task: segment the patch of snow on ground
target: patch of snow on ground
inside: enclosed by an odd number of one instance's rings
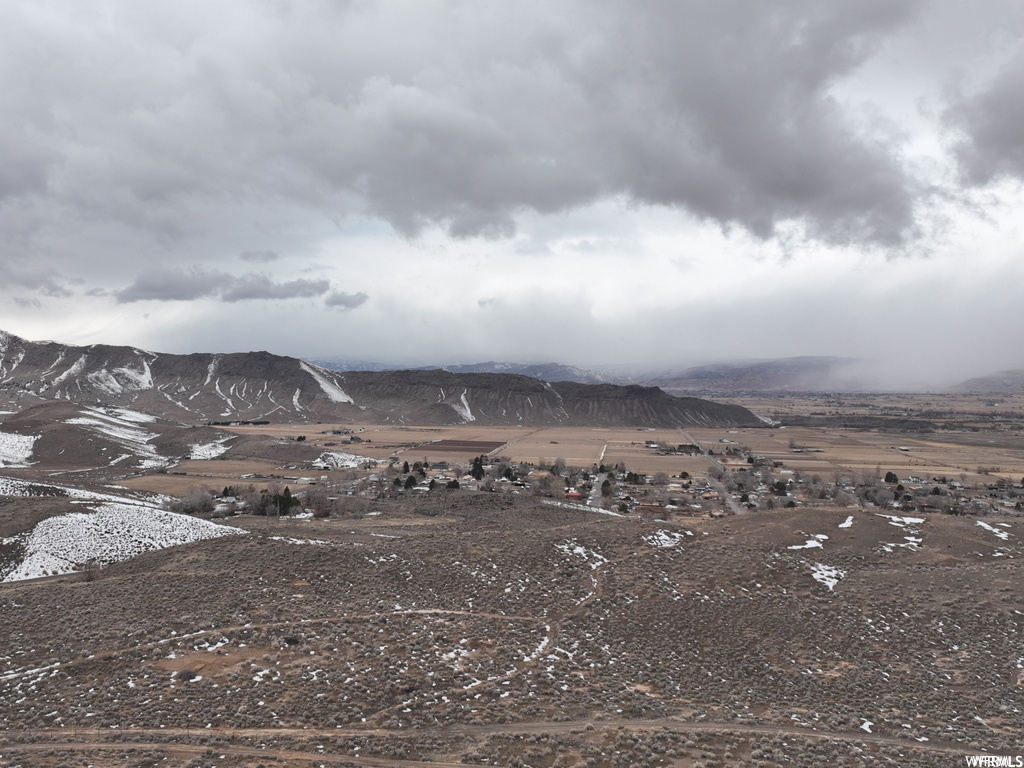
[[[816,548],[823,548],[822,540],[827,540],[828,536],[821,534],[817,534],[814,538],[806,540],[806,542],[802,545],[797,545],[789,546],[788,549],[793,550]]]
[[[847,573],[840,569],[820,563],[814,563],[811,573],[812,578],[825,585],[832,591],[835,586]]]
[[[363,456],[348,453],[331,451],[326,451],[317,458],[317,463],[337,469],[342,468],[357,468],[363,466],[367,461],[371,461],[376,465],[376,461]]]
[[[842,529],[845,528],[851,528],[853,524],[854,518],[851,514],[844,522],[837,526]]]
[[[558,501],[550,499],[542,499],[541,503],[546,505],[578,510],[578,511],[593,512],[616,517],[624,517],[624,515],[610,510],[578,503]]]
[[[0,466],[17,467],[27,466],[31,457],[34,444],[39,436],[29,436],[11,433],[0,432]]]
[[[606,558],[593,550],[589,550],[571,540],[560,544],[555,544],[556,548],[568,555],[575,555],[581,557],[590,564],[591,569],[595,569],[608,562]]]
[[[877,515],[889,520],[889,524],[902,529],[911,534],[918,534],[919,530],[910,527],[925,522],[925,518],[902,516],[895,516],[880,514]],[[919,536],[915,535],[906,535],[903,543],[891,542],[884,542],[880,544],[882,550],[887,553],[893,553],[896,548],[904,548],[913,551],[919,551],[924,540]]]
[[[651,546],[663,548],[670,548],[675,546],[684,539],[684,534],[669,531],[659,530],[654,533],[641,536],[645,542]]]
[[[193,460],[211,460],[223,454],[229,450],[229,446],[223,445],[227,441],[233,439],[229,437],[221,440],[203,444],[193,444],[189,446],[190,453],[189,458]]]
[[[888,553],[894,552],[896,548],[905,548],[914,551],[918,551],[923,542],[923,538],[912,536],[904,536],[905,543],[900,543],[890,542],[881,544],[881,548]]]
[[[922,518],[914,517],[904,517],[878,514],[878,516],[888,519],[891,525],[899,527],[904,527],[908,525],[912,525],[922,523],[926,521]]]
[[[106,502],[91,513],[71,513],[46,519],[37,524],[31,531],[2,541],[6,543],[22,542],[25,552],[25,560],[3,576],[3,581],[9,582],[58,573],[71,573],[76,565],[95,559],[103,563],[120,562],[147,551],[244,532],[234,528],[151,507],[122,503]]]
[[[535,660],[543,654],[550,642],[550,634],[547,634],[542,640],[533,653],[523,658],[524,663]],[[550,633],[551,629],[550,625],[545,625],[545,631]]]
[[[874,724],[872,721],[865,720],[859,728],[870,734],[872,731],[871,729]]]
[[[991,532],[1001,540],[1008,540],[1010,534],[1006,531],[1000,530],[980,520],[976,521],[976,525],[985,529]]]
[[[330,546],[331,542],[325,540],[307,539],[303,539],[280,536],[270,536],[269,539],[277,541],[281,541],[287,543],[301,545],[309,544],[311,545]]]
[[[327,377],[326,372],[310,365],[300,360],[300,367],[314,378],[323,391],[332,402],[339,403],[347,403],[354,404],[353,399],[332,381]]]

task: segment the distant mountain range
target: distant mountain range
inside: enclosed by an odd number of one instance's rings
[[[483,363],[416,366],[407,369],[414,370],[441,370],[453,373],[499,373],[516,374],[550,382],[561,382],[565,381],[588,384],[609,383],[635,383],[630,380],[624,380],[620,377],[590,369],[556,363],[526,364],[488,361]],[[337,359],[318,359],[311,361],[318,366],[336,371],[384,371],[402,369],[370,361],[356,361],[339,358]]]
[[[954,388],[956,392],[966,392],[1000,394],[1024,393],[1024,369],[1000,371],[983,377],[973,378],[963,382]]]
[[[442,370],[454,373],[508,373],[522,375],[548,382],[572,382],[584,384],[623,383],[619,381],[612,382],[612,377],[593,370],[555,363],[537,364],[524,364],[498,363],[493,361],[478,364],[442,366]]]
[[[655,386],[669,393],[715,397],[745,393],[812,392],[874,392],[895,390],[892,381],[907,381],[907,377],[891,366],[887,369],[876,361],[834,356],[801,356],[785,358],[751,361],[724,362],[683,368],[665,368],[653,371],[626,366],[580,367],[556,363],[530,364],[493,362],[438,366],[442,370],[453,372],[515,373],[550,382],[603,383],[630,385]],[[1024,370],[1007,370],[944,387],[927,384],[925,378],[910,391],[937,391],[991,393],[1024,392]],[[387,366],[363,362],[358,370],[389,370]],[[317,361],[323,367],[339,370],[337,362]]]
[[[634,384],[657,387],[673,392],[734,394],[740,392],[797,391],[853,391],[870,389],[869,378],[858,360],[839,357],[804,356],[771,360],[712,364],[687,368],[650,371],[629,370],[621,366],[602,368],[586,368],[555,363],[531,364],[493,362],[436,366],[443,370],[455,373],[514,373],[550,382]],[[334,370],[388,370],[384,366],[368,363],[346,368],[344,361],[318,360],[317,365]]]
[[[719,393],[780,391],[849,391],[863,388],[863,381],[853,373],[858,361],[849,358],[814,356],[797,357],[745,363],[724,363],[687,368],[674,375],[652,377],[649,382],[670,391],[714,392]]]
[[[413,424],[550,425],[667,427],[761,425],[761,420],[747,409],[688,397],[675,397],[653,387],[583,384],[571,381],[547,382],[515,373],[454,372],[439,370],[367,371],[338,372],[293,358],[262,352],[175,355],[155,353],[134,348],[102,345],[78,347],[51,342],[30,342],[0,330],[0,397],[6,396],[10,410],[21,410],[48,401],[61,400],[81,405],[127,408],[189,424],[247,421],[306,422],[331,421]]]

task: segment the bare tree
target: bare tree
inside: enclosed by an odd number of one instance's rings
[[[543,475],[538,479],[534,485],[534,495],[545,495],[549,494],[554,490],[556,481],[553,475]]]
[[[874,496],[874,503],[878,506],[884,508],[889,507],[895,498],[894,493],[888,488],[882,488],[875,491]]]
[[[171,501],[168,506],[170,511],[185,514],[208,514],[214,510],[213,493],[208,489],[193,485],[185,497]]]
[[[322,485],[311,486],[304,492],[304,503],[306,507],[312,511],[315,517],[322,518],[330,516],[332,506],[330,493],[327,487]]]

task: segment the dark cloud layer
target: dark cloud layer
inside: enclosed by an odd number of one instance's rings
[[[186,301],[209,297],[218,297],[221,301],[232,303],[246,300],[307,298],[325,295],[330,289],[329,280],[298,279],[281,283],[275,282],[267,275],[251,273],[236,277],[219,271],[209,271],[198,268],[185,271],[161,268],[152,272],[141,275],[129,286],[115,295],[119,303],[153,300],[158,301]]]
[[[330,282],[325,279],[312,280],[306,279],[298,279],[281,283],[275,283],[267,275],[257,274],[247,274],[236,279],[222,295],[224,301],[231,302],[254,299],[282,299],[315,297],[324,295],[330,288]]]
[[[329,307],[344,310],[353,309],[360,306],[366,302],[369,298],[367,294],[363,292],[352,294],[341,292],[332,292],[325,300],[325,305]]]
[[[242,260],[255,263],[267,263],[275,261],[280,258],[279,254],[274,251],[267,250],[265,251],[254,251],[251,250],[242,252],[239,256]]]
[[[1012,59],[979,93],[961,99],[951,107],[947,115],[950,122],[964,131],[965,135],[955,150],[962,174],[970,184],[984,185],[999,177],[1008,176],[1024,179],[1024,52]]]
[[[4,6],[0,43],[1,107],[5,116],[0,132],[0,243],[26,242],[25,256],[42,253],[45,243],[75,239],[101,265],[100,244],[114,240],[204,264],[236,254],[251,262],[274,262],[279,249],[249,250],[227,241],[251,238],[250,222],[266,218],[263,228],[307,230],[312,217],[376,216],[409,235],[437,223],[456,236],[509,236],[521,211],[559,213],[615,196],[639,204],[664,206],[770,238],[780,221],[801,220],[813,235],[831,242],[898,243],[912,227],[915,186],[899,164],[895,149],[861,137],[828,91],[914,14],[914,0],[747,2],[651,2],[642,3],[389,4],[251,3],[217,5],[103,3],[99,8],[46,3]]]
[[[616,194],[639,203],[666,205],[768,237],[780,220],[803,219],[815,235],[833,241],[897,243],[912,225],[913,184],[888,149],[858,137],[828,94],[828,87],[862,61],[884,35],[907,18],[915,3],[827,4],[800,2],[777,4],[671,2],[577,7],[576,24],[536,26],[509,17],[510,33],[494,47],[435,52],[443,70],[424,59],[342,88],[335,84],[316,106],[317,115],[339,131],[333,136],[310,135],[328,184],[358,192],[372,211],[409,233],[428,223],[444,223],[453,235],[505,236],[514,231],[516,211],[525,208],[551,214]]]
[[[1024,157],[1024,4],[1001,0],[970,6],[958,0],[650,0],[471,2],[168,0],[37,0],[0,4],[0,310],[0,327],[27,335],[90,343],[119,341],[180,351],[258,348],[326,356],[342,343],[358,356],[440,354],[442,337],[452,360],[468,349],[488,358],[526,358],[531,349],[562,362],[638,359],[637,338],[651,340],[646,356],[733,354],[807,354],[863,355],[856,337],[898,337],[900,348],[977,347],[974,330],[940,326],[944,317],[978,318],[998,306],[1001,329],[1024,328],[1019,230],[1011,216],[1021,205]],[[810,323],[818,295],[831,320]],[[997,335],[1003,349],[1021,347],[1005,332]],[[938,296],[935,311],[910,299]]]

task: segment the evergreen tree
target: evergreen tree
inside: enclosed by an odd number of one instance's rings
[[[473,460],[472,468],[470,473],[473,478],[478,481],[482,480],[485,474],[484,467],[484,456],[476,456]]]

